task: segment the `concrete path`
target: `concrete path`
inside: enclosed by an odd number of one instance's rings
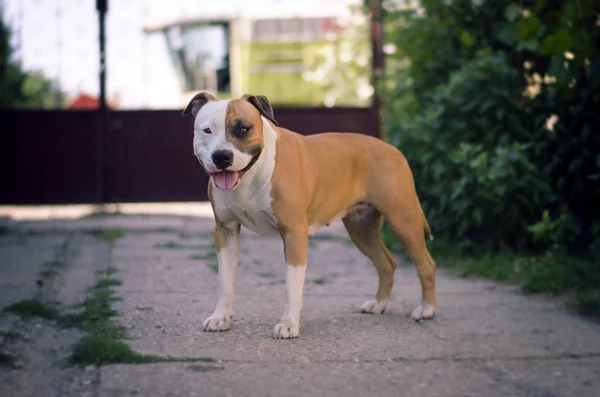
[[[123,282],[116,290],[123,300],[113,305],[120,312],[119,323],[127,329],[128,342],[137,352],[179,357],[214,357],[214,363],[168,363],[74,367],[67,364],[71,345],[81,337],[80,331],[60,328],[48,320],[22,318],[12,314],[0,314],[0,351],[15,358],[18,369],[0,368],[0,396],[347,396],[568,396],[579,397],[600,395],[600,326],[565,312],[561,299],[521,295],[516,287],[474,279],[465,279],[445,270],[438,271],[438,316],[432,321],[416,323],[408,317],[420,298],[419,281],[412,265],[398,268],[393,294],[385,315],[359,314],[358,307],[374,295],[377,280],[374,267],[349,243],[340,222],[322,230],[311,241],[300,338],[295,340],[274,340],[269,336],[283,309],[285,267],[280,239],[262,237],[247,231],[242,232],[242,254],[236,289],[236,313],[231,331],[220,333],[204,333],[201,329],[203,319],[212,312],[218,295],[211,237],[213,222],[209,217],[169,216],[111,216],[71,220],[31,221],[0,221],[0,305],[4,307],[25,298],[41,297],[46,301],[60,302],[63,307],[82,301],[86,290],[94,283],[96,270],[110,265],[120,270],[115,276]],[[39,286],[40,271],[58,256],[63,264],[53,281]],[[119,229],[125,233],[113,246],[98,237],[98,230]]]

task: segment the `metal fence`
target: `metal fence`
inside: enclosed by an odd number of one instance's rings
[[[0,159],[0,177],[5,183],[0,195],[0,204],[92,203],[206,200],[207,177],[192,154],[192,119],[181,117],[181,109],[193,94],[202,89],[212,88],[222,98],[235,97],[247,92],[266,94],[274,105],[276,117],[283,126],[303,134],[326,132],[357,132],[379,137],[378,100],[373,96],[372,83],[378,74],[371,72],[372,62],[378,68],[382,66],[378,1],[374,1],[372,22],[349,10],[345,18],[325,10],[320,17],[298,11],[295,15],[248,15],[241,17],[233,13],[209,16],[187,15],[185,6],[199,1],[176,0],[168,3],[181,8],[180,13],[159,23],[151,21],[152,1],[110,2],[106,31],[107,111],[98,110],[99,76],[97,39],[100,34],[94,0],[4,1],[12,4],[8,18],[21,18],[20,23],[13,23],[13,42],[24,68],[37,68],[26,54],[45,53],[43,49],[52,39],[57,50],[55,74],[47,71],[48,77],[58,81],[61,90],[70,92],[67,104],[73,110],[0,110],[4,133]],[[31,22],[43,12],[59,26],[57,35],[43,35]],[[119,25],[132,36],[118,37]],[[163,58],[152,60],[155,49]],[[132,24],[142,32],[128,32]],[[92,57],[88,44],[97,55]],[[212,42],[212,47],[198,44]],[[124,43],[133,46],[129,52]]]

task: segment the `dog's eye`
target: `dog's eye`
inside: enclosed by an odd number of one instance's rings
[[[210,128],[206,128],[202,130],[204,131],[203,132],[207,134],[212,134],[212,132]]]
[[[251,127],[240,127],[236,130],[235,135],[240,138],[246,137],[249,134]]]

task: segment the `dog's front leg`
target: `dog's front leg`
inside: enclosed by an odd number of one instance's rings
[[[282,235],[284,243],[285,258],[287,266],[286,279],[286,288],[287,300],[281,320],[274,328],[273,333],[273,337],[277,339],[282,339],[295,338],[299,336],[300,316],[302,308],[303,290],[305,279],[308,242],[308,237],[306,232],[284,232]]]
[[[217,304],[213,314],[206,319],[203,324],[203,331],[226,331],[230,326],[233,313],[234,293],[234,285],[239,261],[240,247],[240,223],[227,224],[227,225],[217,222],[214,235],[218,264],[219,296]]]

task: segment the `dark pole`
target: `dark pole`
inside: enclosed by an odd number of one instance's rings
[[[374,89],[374,93],[372,107],[372,113],[374,133],[383,139],[385,138],[381,127],[380,107],[381,109],[381,99],[379,95],[378,85],[383,73],[384,67],[383,40],[383,28],[381,0],[371,0],[371,34],[372,56],[372,82]]]
[[[106,111],[106,68],[105,39],[105,26],[106,14],[108,7],[108,0],[96,0],[96,7],[99,14],[99,56],[100,68],[99,73],[100,91],[99,98],[101,111]]]
[[[99,103],[100,123],[99,146],[99,165],[98,170],[99,174],[98,178],[100,186],[100,199],[102,204],[106,204],[109,200],[108,182],[108,163],[106,153],[108,138],[107,123],[106,88],[106,61],[105,44],[106,40],[105,33],[105,28],[106,14],[108,10],[108,0],[96,0],[96,8],[98,12],[99,20]]]

